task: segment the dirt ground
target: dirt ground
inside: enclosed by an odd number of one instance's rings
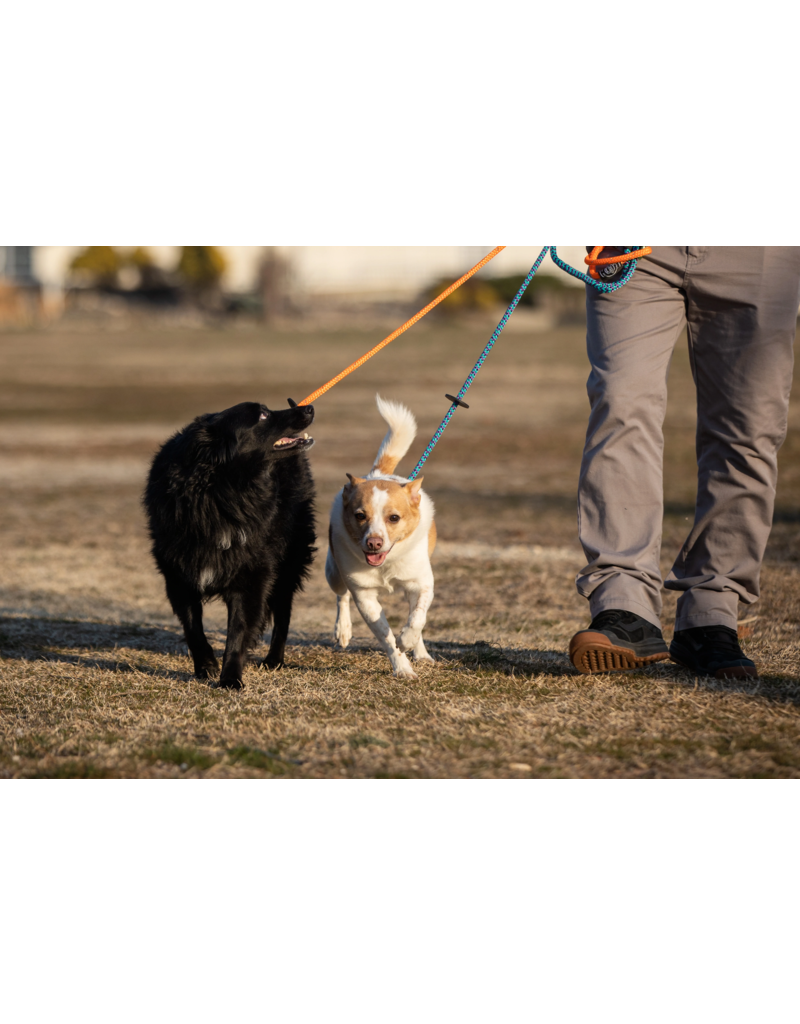
[[[367,472],[384,431],[373,402],[376,391],[411,406],[420,424],[419,437],[399,471],[410,471],[476,358],[497,321],[456,325],[430,319],[420,324],[318,401],[311,458],[319,494],[319,550],[310,584],[296,603],[286,669],[276,673],[249,666],[242,693],[219,692],[192,677],[186,649],[150,557],[139,499],[150,460],[158,445],[193,416],[249,399],[283,407],[288,396],[300,400],[389,332],[281,332],[247,326],[212,329],[51,330],[0,334],[0,475],[3,548],[0,573],[0,777],[301,777],[306,778],[799,777],[800,765],[800,413],[795,402],[781,464],[776,521],[765,564],[760,602],[741,611],[743,646],[762,668],[761,680],[744,685],[696,678],[668,662],[640,672],[588,677],[575,673],[565,655],[571,634],[588,622],[586,602],[575,593],[574,576],[584,562],[576,539],[575,490],[588,406],[582,328],[543,329],[521,311],[514,316],[469,393],[470,410],[459,410],[425,468],[425,488],[436,503],[440,543],[434,558],[436,594],[425,636],[437,664],[422,667],[418,683],[396,680],[366,627],[357,618],[350,650],[333,649],[334,602],[323,575],[328,508],[346,473]],[[664,553],[665,573],[690,526],[694,494],[694,393],[683,341],[673,361],[666,427]],[[224,644],[224,607],[212,603],[207,612],[210,639],[219,652]],[[665,593],[665,635],[670,638],[676,596]],[[389,599],[390,622],[401,623],[402,603]]]

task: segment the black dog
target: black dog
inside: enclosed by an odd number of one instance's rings
[[[153,554],[165,581],[168,598],[183,627],[197,678],[204,679],[217,673],[219,666],[202,628],[202,602],[220,595],[228,607],[227,642],[218,686],[239,689],[248,653],[259,640],[270,617],[273,621],[272,640],[264,664],[270,668],[282,667],[294,595],[308,574],[315,550],[314,485],[305,452],[315,443],[304,432],[314,419],[313,406],[297,406],[290,400],[291,409],[275,412],[256,402],[242,403],[222,412],[201,416],[168,440],[154,457],[144,496]]]

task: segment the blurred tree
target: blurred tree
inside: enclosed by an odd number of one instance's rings
[[[472,278],[441,302],[437,308],[442,314],[451,315],[463,312],[493,309],[500,301],[498,294],[491,281],[479,280]],[[425,292],[425,298],[429,301],[433,299],[452,283],[452,278],[443,278],[435,281]]]
[[[145,289],[162,288],[166,286],[164,272],[156,263],[147,247],[135,247],[127,258],[130,265],[138,272],[139,288]]]
[[[191,289],[198,292],[204,292],[212,290],[218,287],[222,276],[226,268],[225,258],[218,248],[213,246],[186,246],[182,248],[177,270]]]
[[[444,316],[456,316],[461,313],[493,310],[509,304],[522,284],[526,274],[516,274],[499,277],[489,277],[483,280],[472,278],[444,300],[436,309]],[[564,275],[540,274],[532,279],[519,303],[520,307],[531,307],[552,313],[562,322],[571,322],[583,316],[583,308],[585,300],[584,289],[570,284]],[[437,296],[451,283],[450,279],[442,278],[433,283],[425,292],[425,297],[430,300]]]
[[[130,254],[129,259],[132,264],[141,270],[155,266],[154,261],[150,252],[146,247],[135,247]]]
[[[102,288],[115,288],[117,284],[117,275],[125,260],[113,246],[91,246],[86,248],[73,259],[69,268],[85,275],[91,285]]]
[[[538,273],[529,284],[519,304],[523,306],[530,306],[539,307],[551,305],[554,300],[561,296],[580,293],[581,299],[584,293],[584,289],[576,289],[565,277],[544,273]],[[521,286],[526,275],[521,274],[491,278],[491,284],[503,304],[509,304]]]

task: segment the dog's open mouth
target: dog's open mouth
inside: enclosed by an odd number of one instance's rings
[[[298,448],[308,448],[314,444],[314,439],[310,437],[306,432],[302,437],[285,437],[281,438],[273,444],[273,450],[287,451]]]
[[[388,552],[380,552],[378,553],[366,553],[365,556],[369,565],[374,566],[379,566],[383,564],[387,556]]]

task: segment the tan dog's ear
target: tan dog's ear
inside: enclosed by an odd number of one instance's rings
[[[420,497],[421,487],[424,477],[419,477],[411,482],[409,489],[409,496],[410,500],[414,505],[418,505],[420,502]]]
[[[352,474],[346,473],[349,482],[343,487],[343,497],[346,502],[349,498],[349,496],[354,487],[363,482],[363,478],[354,477]]]

